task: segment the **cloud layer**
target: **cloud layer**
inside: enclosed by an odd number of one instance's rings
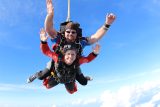
[[[92,98],[83,100],[79,99],[78,99],[74,101],[67,105],[70,107],[160,107],[160,81],[154,81],[152,82],[147,82],[143,84],[139,85],[134,85],[124,86],[120,88],[116,91],[107,90],[102,93],[99,98]],[[59,107],[64,107],[62,106],[56,106]]]
[[[158,82],[148,82],[142,85],[138,85],[126,86],[122,87],[116,92],[112,92],[108,90],[103,93],[101,97],[102,104],[101,107],[157,107],[158,104],[159,106],[160,100],[160,83]]]

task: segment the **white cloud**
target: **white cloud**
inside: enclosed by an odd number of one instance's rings
[[[97,102],[97,99],[95,98],[91,98],[83,102],[84,105],[87,105],[88,104]]]
[[[80,99],[75,100],[68,104],[69,107],[92,107],[90,106],[99,107],[160,107],[160,81],[153,81],[151,82],[147,82],[143,84],[139,85],[131,84],[133,85],[123,86],[121,87],[116,91],[107,90],[103,92],[100,96],[101,97],[93,98],[88,98],[84,100]]]
[[[160,92],[158,93],[154,96],[152,97],[151,101],[147,102],[148,103],[141,104],[135,107],[160,107],[160,103],[158,105],[154,103],[159,102],[160,102],[160,96]]]
[[[152,73],[160,73],[160,68],[156,68],[158,69],[153,70]]]
[[[160,81],[148,82],[142,85],[138,85],[126,86],[120,88],[117,92],[113,92],[108,90],[103,93],[101,97],[101,101],[102,103],[101,107],[157,107],[157,105],[160,105]]]
[[[52,105],[52,107],[58,107],[56,105]]]
[[[91,97],[90,99],[89,95],[87,98],[81,99],[77,99],[67,102],[67,104],[63,105],[52,104],[52,107],[86,107],[90,106],[95,107],[156,107],[160,106],[160,80],[156,80],[158,81],[149,81],[142,84],[130,84],[126,86],[121,86],[119,89],[115,90],[107,90],[102,93],[99,97]],[[35,86],[32,84],[24,84],[20,85],[10,84],[2,84],[1,82],[0,87],[0,91],[4,91],[27,90],[40,90],[45,88],[39,86]],[[158,68],[152,71],[152,72],[156,73],[160,71],[159,70]],[[145,76],[144,74],[143,76]],[[76,98],[78,98],[77,96]]]
[[[156,68],[151,71],[145,71],[137,73],[129,74],[130,75],[126,74],[126,76],[124,73],[123,77],[118,75],[118,76],[116,75],[109,79],[106,79],[106,78],[105,74],[104,77],[102,76],[95,81],[89,84],[97,84],[102,85],[107,84],[111,84],[115,83],[116,84],[118,82],[122,82],[129,81],[137,79],[144,81],[149,80],[158,80],[159,78],[160,72],[160,68],[158,67]],[[134,81],[132,82],[136,83],[139,81]],[[129,72],[131,72],[130,70]]]
[[[79,99],[78,99],[74,101],[73,100],[71,104],[74,105],[86,105],[91,104],[97,102],[97,99],[95,98],[90,98],[85,100]]]
[[[72,105],[78,105],[82,104],[83,100],[82,99],[78,99],[76,100],[71,102]]]

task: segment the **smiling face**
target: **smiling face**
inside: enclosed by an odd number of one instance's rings
[[[74,42],[75,41],[77,37],[77,33],[76,30],[71,29],[67,29],[65,32],[65,37],[67,42]]]
[[[76,50],[67,50],[64,56],[64,61],[67,65],[71,65],[75,60],[77,55],[76,52]]]

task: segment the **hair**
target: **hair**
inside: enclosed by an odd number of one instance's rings
[[[80,26],[80,24],[78,23],[69,22],[69,24],[68,22],[65,28],[65,30],[70,29],[76,30],[77,33]]]
[[[76,22],[68,21],[70,22],[64,22],[60,24],[60,32],[63,36],[65,32],[67,29],[72,29],[76,30],[77,34],[77,37],[80,37],[78,38],[82,37],[82,29],[80,28],[80,24]]]

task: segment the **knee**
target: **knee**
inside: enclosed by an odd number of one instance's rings
[[[77,91],[74,90],[68,90],[67,89],[68,93],[72,94]]]
[[[48,89],[52,88],[52,85],[51,87],[48,83],[46,86],[47,90]]]
[[[50,89],[51,88],[48,83],[48,79],[44,79],[43,81],[43,85],[48,89]]]
[[[78,88],[77,90],[77,85],[78,84],[74,83],[74,87],[72,88],[65,87],[67,88],[65,89],[69,92],[68,93],[72,94],[76,92],[77,92]]]

